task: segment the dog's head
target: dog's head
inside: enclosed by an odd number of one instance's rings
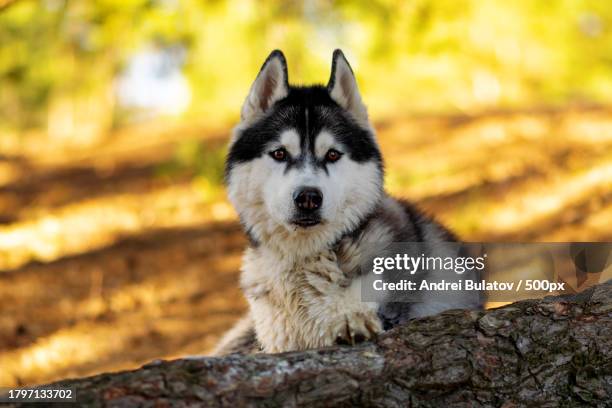
[[[226,179],[230,198],[254,243],[269,243],[276,247],[285,247],[305,253],[332,242],[358,226],[373,210],[380,199],[382,191],[383,170],[381,155],[352,71],[342,52],[337,49],[333,55],[331,76],[327,86],[294,87],[289,85],[286,60],[280,51],[273,51],[263,65],[242,107],[240,124],[234,130],[226,165]]]

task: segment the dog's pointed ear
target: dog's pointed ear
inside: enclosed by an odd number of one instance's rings
[[[274,50],[268,57],[264,63],[257,77],[251,87],[248,95],[242,107],[241,116],[242,121],[251,120],[263,114],[279,100],[288,95],[289,89],[286,59],[280,50]]]
[[[343,53],[340,49],[336,49],[333,54],[331,74],[327,88],[332,99],[339,105],[349,112],[359,121],[366,124],[368,121],[367,109],[363,102],[359,92],[355,76],[350,66]]]

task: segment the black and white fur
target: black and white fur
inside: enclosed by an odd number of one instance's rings
[[[408,241],[431,242],[455,241],[454,237],[449,231],[408,204],[388,196],[383,189],[383,163],[380,151],[352,70],[342,52],[337,49],[333,55],[331,75],[327,86],[289,86],[286,60],[280,51],[273,51],[263,65],[242,108],[241,120],[232,137],[226,165],[226,181],[230,200],[236,209],[250,241],[243,259],[241,285],[250,306],[249,314],[223,338],[217,349],[217,355],[243,349],[248,344],[266,352],[279,352],[363,341],[392,326],[409,318],[431,315],[450,308],[479,307],[478,298],[461,296],[442,300],[425,296],[419,302],[407,305],[361,302],[359,263],[370,248]]]

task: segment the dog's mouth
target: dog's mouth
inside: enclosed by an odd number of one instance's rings
[[[321,223],[321,219],[320,218],[310,217],[301,217],[292,220],[292,224],[302,228],[307,228],[312,227]]]

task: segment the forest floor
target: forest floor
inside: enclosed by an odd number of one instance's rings
[[[160,170],[174,159],[184,140],[201,140],[208,150],[221,150],[229,137],[227,131],[175,124],[164,126],[143,125],[115,133],[99,145],[65,150],[50,143],[31,143],[3,149],[0,160],[0,386],[24,385],[135,367],[154,359],[206,353],[247,306],[237,285],[240,257],[246,241],[222,190],[188,170],[168,173]],[[387,190],[410,199],[454,229],[463,239],[473,241],[612,241],[612,110],[598,108],[482,113],[478,115],[415,116],[375,123],[386,162]]]

